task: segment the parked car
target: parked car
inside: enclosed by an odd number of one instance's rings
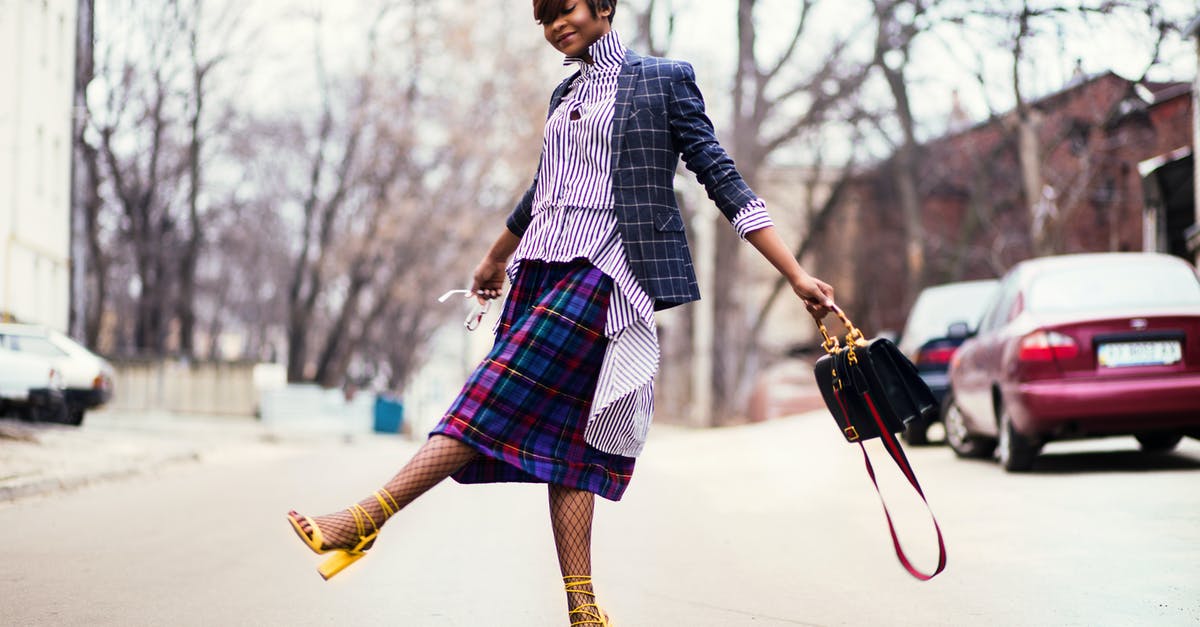
[[[13,415],[26,420],[49,422],[66,422],[67,412],[62,377],[49,360],[38,356],[19,353],[0,348],[0,415]]]
[[[974,331],[987,306],[993,298],[999,284],[997,279],[949,283],[925,288],[919,295],[908,315],[905,326],[898,339],[898,347],[916,366],[920,375],[940,403],[949,387],[948,369],[951,359],[958,348]],[[903,434],[904,440],[913,445],[928,443],[927,432],[931,421],[917,418],[908,424]]]
[[[1003,277],[999,292],[982,321],[977,335],[964,343],[955,355],[950,370],[951,390],[944,414],[948,443],[960,457],[986,457],[994,451],[1006,471],[1029,470],[1044,443],[1051,440],[1133,434],[1146,452],[1170,451],[1184,435],[1200,438],[1200,280],[1194,267],[1178,258],[1153,253],[1107,253],[1046,257],[1019,263]]]
[[[0,324],[0,348],[48,359],[60,373],[64,384],[67,409],[67,424],[81,425],[86,411],[104,404],[110,400],[113,393],[114,370],[110,364],[64,334],[42,326],[12,323]]]

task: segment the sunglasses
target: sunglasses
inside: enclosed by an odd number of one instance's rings
[[[464,325],[467,330],[472,331],[478,327],[483,317],[490,310],[491,300],[486,300],[481,304],[476,304],[464,322]],[[438,298],[438,302],[444,302],[452,296],[456,294],[462,294],[464,298],[470,298],[476,295],[471,289],[455,289],[446,292]]]

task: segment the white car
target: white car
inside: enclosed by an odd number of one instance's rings
[[[0,325],[0,348],[49,360],[61,376],[65,392],[67,415],[65,422],[76,425],[81,424],[86,410],[102,405],[112,398],[114,371],[110,364],[64,334],[54,330],[35,325],[9,323]]]
[[[68,420],[62,377],[50,360],[34,355],[23,354],[0,348],[0,415],[14,415],[27,420],[63,423]]]

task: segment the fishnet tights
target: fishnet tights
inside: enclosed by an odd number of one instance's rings
[[[594,507],[594,493],[551,484],[549,488],[549,501],[552,526],[561,573],[564,578],[589,578],[587,583],[572,585],[567,593],[568,608],[572,609],[595,602],[594,593],[590,580],[591,570],[591,536]],[[581,613],[570,617],[580,621],[585,618]]]
[[[548,489],[551,521],[561,572],[564,578],[589,578],[588,583],[572,584],[567,594],[568,609],[596,602],[591,581],[591,535],[594,510],[594,493],[551,484]],[[432,436],[413,457],[382,489],[392,500],[382,497],[391,509],[398,511],[472,460],[479,453],[457,440],[443,436]],[[358,530],[353,516],[347,509],[313,519],[321,529],[325,548],[349,548],[358,543]],[[390,515],[373,494],[357,503],[369,516],[376,527],[382,527]],[[312,534],[306,523],[301,524],[305,532]],[[577,614],[569,618],[580,620],[585,617]]]
[[[401,470],[381,488],[391,499],[381,495],[384,501],[393,512],[398,511],[471,461],[477,454],[475,450],[453,438],[437,435],[428,439],[425,443]],[[352,548],[358,541],[358,530],[353,516],[347,509],[313,519],[322,532],[325,547],[342,548]],[[378,499],[373,494],[357,503],[367,514],[376,527],[381,527],[390,516]],[[312,534],[304,523],[305,532]],[[368,534],[373,530],[368,526]]]

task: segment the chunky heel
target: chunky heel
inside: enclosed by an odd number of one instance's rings
[[[367,510],[356,503],[346,510],[354,518],[357,534],[357,540],[351,548],[326,546],[324,534],[314,520],[293,511],[288,514],[288,519],[294,531],[309,548],[319,554],[335,552],[317,568],[318,572],[324,580],[328,580],[364,556],[366,551],[372,546],[379,533],[379,527],[382,523],[376,524]],[[391,495],[382,489],[373,494],[384,512],[384,521],[399,510],[399,505]],[[309,531],[305,532],[301,522],[307,523]]]
[[[336,551],[336,552],[318,567],[318,572],[324,580],[328,580],[367,554],[363,552]]]

